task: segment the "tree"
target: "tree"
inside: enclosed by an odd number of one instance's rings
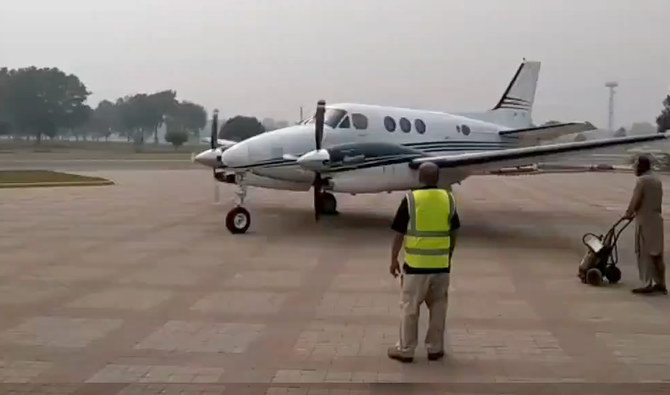
[[[95,136],[105,138],[106,141],[112,133],[120,130],[120,115],[117,106],[113,103],[107,100],[101,101],[93,112],[88,123],[87,123],[86,128]]]
[[[668,130],[670,130],[670,94],[666,96],[666,97],[662,103],[664,107],[660,115],[656,118],[657,129],[658,133],[663,133]]]
[[[265,132],[263,125],[254,117],[241,116],[239,115],[229,119],[226,123],[222,125],[219,131],[219,138],[235,141],[241,141],[254,136]]]
[[[11,124],[9,120],[9,116],[6,112],[5,99],[7,92],[5,88],[7,81],[9,73],[7,68],[0,68],[0,135],[6,135],[11,133],[12,129]]]
[[[136,94],[134,95],[125,97],[116,102],[120,113],[121,125],[129,137],[132,137],[139,149],[143,146],[145,133],[154,131],[154,127],[158,124],[163,122],[163,116],[157,117],[155,107],[152,103],[148,94]]]
[[[165,121],[170,114],[175,112],[175,108],[177,104],[175,98],[176,92],[169,90],[148,94],[137,94],[118,99],[116,104],[119,114],[121,129],[130,137],[132,136],[139,147],[143,145],[146,133],[154,133],[154,142],[158,144],[158,129]]]
[[[271,118],[264,118],[261,122],[262,125],[265,131],[269,131],[274,130],[278,127],[275,126],[275,120]]]
[[[4,116],[16,131],[25,135],[35,135],[39,145],[42,135],[54,136],[62,128],[70,129],[75,128],[85,123],[90,113],[90,108],[84,103],[90,94],[83,83],[74,75],[65,73],[56,68],[42,68],[31,67],[15,70],[2,69],[2,96],[1,100]]]
[[[0,136],[7,135],[11,134],[12,130],[11,131],[11,126],[8,122],[0,121]]]
[[[189,136],[187,131],[182,129],[175,129],[170,127],[170,121],[168,121],[166,125],[168,129],[165,136],[165,140],[170,143],[174,146],[175,150],[177,149],[187,141]]]
[[[170,116],[172,118],[180,121],[185,131],[199,137],[199,132],[207,125],[207,113],[203,106],[187,101],[182,101],[176,104]]]
[[[158,128],[164,123],[166,115],[173,113],[177,105],[176,96],[176,92],[171,90],[165,90],[152,94],[147,97],[148,102],[147,105],[148,109],[145,115],[148,128],[152,129],[154,134],[154,143],[158,145]]]

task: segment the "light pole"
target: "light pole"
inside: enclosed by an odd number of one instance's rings
[[[618,86],[618,82],[611,81],[604,84],[610,91],[609,98],[609,102],[608,125],[608,129],[612,132],[614,129],[614,96],[616,92],[615,90]]]

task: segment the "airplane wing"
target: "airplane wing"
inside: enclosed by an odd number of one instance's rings
[[[469,171],[492,171],[507,167],[521,166],[555,159],[582,153],[593,153],[610,150],[615,147],[631,146],[668,139],[666,134],[651,134],[638,136],[603,139],[588,141],[555,144],[491,151],[442,156],[422,157],[412,159],[409,164],[411,168],[415,169],[425,162],[432,162],[442,169],[457,168]]]
[[[579,133],[597,129],[593,125],[586,123],[559,123],[561,124],[556,124],[530,128],[505,130],[499,132],[499,136],[512,137],[517,137],[521,139],[553,139],[565,135]]]

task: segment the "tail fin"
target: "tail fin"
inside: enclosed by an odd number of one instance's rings
[[[512,128],[527,128],[532,126],[532,111],[540,70],[541,62],[537,61],[527,61],[524,59],[510,83],[497,104],[490,110],[483,113],[471,114],[467,114],[468,116],[485,121],[495,123]]]

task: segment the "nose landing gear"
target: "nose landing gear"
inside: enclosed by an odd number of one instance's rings
[[[226,220],[226,227],[231,233],[236,234],[245,233],[248,229],[251,223],[251,217],[249,211],[242,207],[247,193],[247,188],[243,181],[243,177],[241,174],[237,179],[238,189],[236,193],[238,200],[236,206],[227,213]]]

